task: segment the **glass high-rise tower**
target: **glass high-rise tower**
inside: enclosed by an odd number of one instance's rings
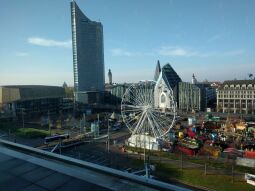
[[[104,59],[103,36],[103,25],[99,22],[92,21],[87,17],[86,17],[73,0],[71,3],[71,12],[72,34],[73,56],[74,84],[74,89],[75,101],[82,102],[86,102],[86,94],[90,92],[97,92],[104,91],[105,78],[104,73]]]

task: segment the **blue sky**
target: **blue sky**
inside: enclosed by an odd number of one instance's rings
[[[168,62],[172,65],[183,81],[190,81],[194,72],[199,81],[208,80],[213,81],[218,80],[222,81],[227,80],[248,78],[248,73],[255,73],[255,0],[191,0],[162,0],[158,1],[152,0],[76,0],[79,7],[91,20],[101,21],[104,28],[104,41],[105,71],[111,68],[114,82],[136,82],[140,80],[153,78],[157,60],[163,65]],[[0,85],[15,84],[33,84],[62,85],[65,80],[68,85],[73,85],[71,37],[70,0],[0,0],[0,21],[1,25],[0,34]]]

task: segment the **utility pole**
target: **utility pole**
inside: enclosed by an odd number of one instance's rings
[[[181,171],[183,171],[183,153],[181,151]]]
[[[205,161],[204,172],[204,174],[207,175],[207,165]]]
[[[146,164],[146,151],[145,146],[146,148],[145,141],[145,133],[144,135],[144,164]]]
[[[79,123],[80,129],[79,127],[80,131],[79,133],[81,136],[82,130],[82,121],[81,118],[79,122],[81,123]]]
[[[24,108],[21,108],[22,118],[22,126],[24,129]]]
[[[100,122],[99,118],[99,114],[97,114],[97,136],[99,136],[99,129],[100,131],[99,127],[100,129],[99,122]]]
[[[146,159],[146,144],[145,140],[146,142],[145,137],[145,132],[144,134],[144,138],[143,136],[144,140],[144,161],[145,173],[145,177],[148,178],[149,178],[148,167],[148,165]]]
[[[48,109],[48,120],[49,132],[51,136],[51,130],[50,117],[50,113]]]
[[[234,164],[232,164],[232,183],[234,183]]]
[[[108,142],[107,146],[108,152],[109,154],[109,150],[110,140],[109,127],[109,116],[108,119]]]
[[[83,129],[85,133],[86,133],[86,118],[85,113],[83,113],[83,125],[84,125]],[[85,130],[84,130],[84,129],[85,129]]]

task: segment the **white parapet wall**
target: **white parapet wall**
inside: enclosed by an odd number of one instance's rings
[[[236,165],[245,166],[255,168],[255,159],[247,158],[245,158],[237,157],[236,161]]]

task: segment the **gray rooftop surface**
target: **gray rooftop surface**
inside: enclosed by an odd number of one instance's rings
[[[53,190],[60,191],[70,191],[68,190],[78,191],[83,190],[81,191],[91,190],[96,191],[107,190],[111,190],[106,188],[72,177],[38,165],[27,162],[23,160],[19,159],[0,153],[0,190],[3,191],[49,191]]]
[[[191,189],[173,184],[166,183],[156,180],[132,174],[96,164],[76,159],[66,156],[49,152],[12,142],[0,139],[0,191],[7,191],[12,190],[16,191],[27,190],[71,190],[75,191],[84,190],[91,190],[96,191],[101,190],[132,191],[139,191],[143,190],[150,191],[166,190],[185,191],[190,191]]]

